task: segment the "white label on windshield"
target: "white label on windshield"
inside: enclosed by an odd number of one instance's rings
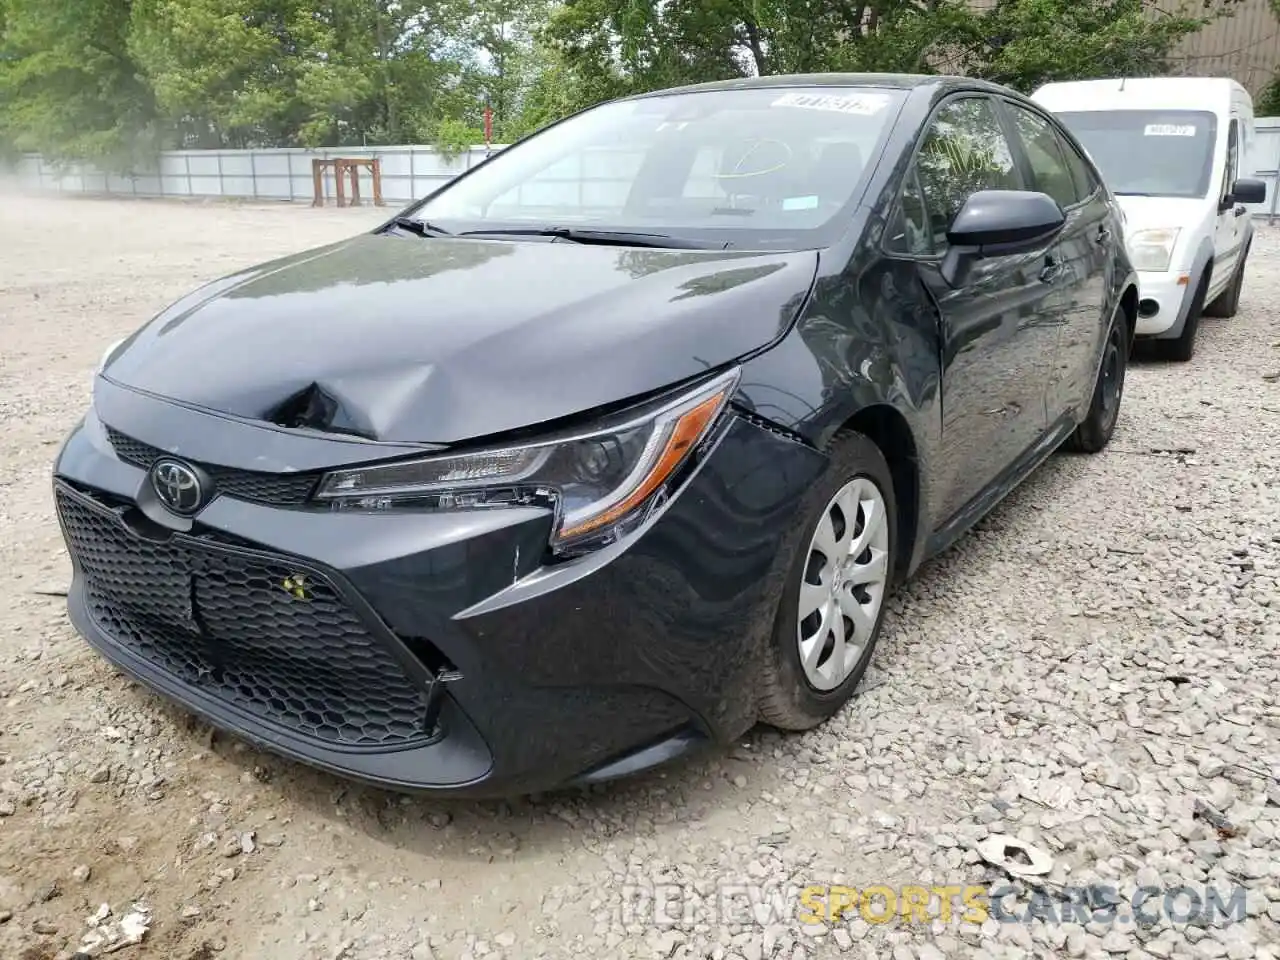
[[[889,104],[889,97],[884,95],[870,94],[856,94],[850,95],[832,94],[787,93],[772,102],[773,107],[791,107],[824,110],[866,116],[871,116],[883,110]]]
[[[1144,136],[1175,136],[1194,137],[1196,133],[1196,127],[1192,125],[1154,124],[1150,124],[1145,127]]]

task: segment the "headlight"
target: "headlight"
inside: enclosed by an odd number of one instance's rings
[[[557,550],[599,541],[610,542],[639,526],[669,496],[690,456],[719,420],[738,380],[736,369],[675,398],[595,429],[565,434],[535,443],[376,465],[328,473],[315,495],[340,510],[469,509],[545,504],[556,512],[551,545]]]
[[[101,357],[95,370],[95,375],[102,372],[112,356],[125,341],[127,337],[119,339],[106,348]]]
[[[1164,272],[1169,269],[1180,228],[1162,228],[1136,231],[1128,238],[1128,247],[1130,258],[1136,270],[1146,272]]]

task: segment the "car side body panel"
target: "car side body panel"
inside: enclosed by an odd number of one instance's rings
[[[1123,249],[1122,229],[1105,191],[1085,213],[1085,231],[1107,223],[1112,238],[1103,253],[1080,254],[1097,273],[1091,302],[1073,305],[1082,315],[1057,323],[1052,346],[1043,342],[1028,351],[1029,362],[1045,365],[1025,375],[1044,378],[1068,354],[1055,405],[1026,412],[1038,418],[1016,446],[1006,445],[982,481],[955,500],[947,483],[974,468],[974,438],[947,436],[947,348],[938,307],[916,261],[884,254],[881,242],[916,141],[937,104],[956,93],[987,94],[993,89],[988,84],[944,81],[915,91],[905,105],[871,182],[864,207],[859,210],[843,242],[823,252],[812,292],[792,329],[774,348],[751,359],[744,367],[740,399],[746,408],[824,450],[839,430],[872,408],[891,408],[908,434],[917,489],[904,492],[914,500],[917,523],[901,560],[900,573],[908,576],[930,557],[951,544],[1014,489],[1068,437],[1088,408],[1110,320],[1128,289],[1136,290],[1138,280]],[[976,343],[989,354],[973,360],[973,377],[997,361],[1001,340],[976,334]],[[1035,324],[1042,301],[1028,301],[1023,322]],[[791,385],[786,395],[767,386],[782,381]],[[1064,342],[1056,331],[1071,329]]]

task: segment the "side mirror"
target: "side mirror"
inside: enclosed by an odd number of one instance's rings
[[[1266,202],[1266,184],[1261,180],[1250,178],[1242,178],[1236,180],[1232,186],[1229,198],[1232,204],[1254,204]]]
[[[1064,228],[1066,217],[1058,203],[1045,193],[1028,191],[986,190],[970,195],[947,231],[948,249],[941,266],[944,278],[952,287],[959,286],[972,263],[985,258],[1030,252],[1048,244]]]

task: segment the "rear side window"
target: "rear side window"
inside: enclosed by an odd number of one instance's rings
[[[1034,177],[1036,189],[1051,196],[1064,209],[1076,205],[1086,194],[1080,194],[1076,180],[1070,168],[1063,144],[1050,123],[1037,114],[1012,103],[1005,103],[1013,116],[1019,138],[1023,145]]]
[[[1092,198],[1100,186],[1089,165],[1069,142],[1059,136],[1059,141],[1071,172],[1076,188],[1077,195],[1082,199]]]

